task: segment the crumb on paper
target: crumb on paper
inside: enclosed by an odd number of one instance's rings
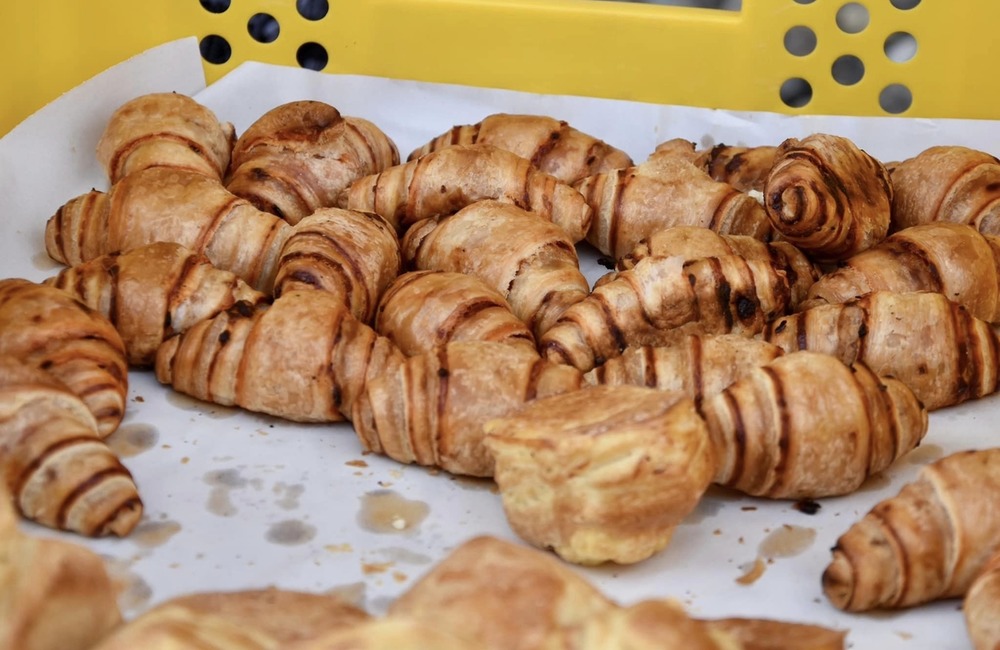
[[[143,396],[139,395],[138,395],[133,398],[133,402],[134,401],[138,403],[144,403],[145,400],[144,400]]]
[[[758,507],[754,506],[742,506],[741,509],[743,511],[756,511]]]
[[[324,546],[325,550],[332,553],[348,553],[353,552],[353,547],[348,543],[343,543],[341,544],[328,544]]]
[[[353,467],[365,468],[369,467],[368,463],[362,459],[358,459],[356,460],[352,460],[345,462],[345,465]]]
[[[402,479],[404,475],[403,471],[399,469],[390,470],[390,476],[397,480]]]
[[[716,528],[718,529],[713,530],[713,535],[719,536],[723,534],[722,533],[721,529],[720,529]]]
[[[895,634],[899,637],[904,640],[910,640],[913,638],[913,634],[908,632],[902,631],[896,631]]]
[[[405,582],[408,578],[407,574],[400,571],[394,571],[392,574],[393,579],[397,582]]]
[[[381,481],[381,480],[377,482],[380,487],[384,488],[388,488],[392,486],[394,482],[385,481]]]
[[[183,464],[188,464],[190,461],[190,457],[185,456],[180,459],[180,463]]]
[[[747,586],[756,582],[765,573],[766,564],[757,556],[751,565],[743,565],[744,573],[735,579],[738,584]]]
[[[362,571],[365,575],[380,574],[385,573],[395,565],[395,563],[390,561],[391,562],[377,563],[361,562]]]

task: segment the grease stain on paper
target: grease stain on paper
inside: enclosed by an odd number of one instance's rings
[[[142,423],[122,424],[104,441],[112,451],[121,458],[133,457],[154,448],[159,439],[159,432],[154,426]]]
[[[361,497],[361,507],[357,516],[357,522],[364,529],[375,533],[396,534],[416,530],[429,514],[430,508],[426,502],[407,499],[393,490],[378,490],[368,492]]]
[[[315,536],[317,531],[315,527],[300,520],[288,519],[271,525],[265,535],[266,540],[275,544],[290,546],[305,544],[312,540]]]

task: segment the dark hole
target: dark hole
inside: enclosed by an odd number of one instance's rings
[[[328,54],[324,46],[314,42],[307,42],[300,46],[297,51],[296,57],[300,66],[304,68],[318,71],[324,69],[328,62]]]
[[[263,13],[257,13],[248,20],[248,31],[252,38],[262,43],[270,43],[274,41],[278,38],[280,30],[280,26],[277,20],[269,14]]]
[[[892,6],[898,9],[905,10],[909,10],[914,8],[920,4],[920,0],[891,0]]]
[[[329,10],[329,4],[328,0],[296,0],[296,7],[299,14],[303,17],[309,20],[319,20],[325,17]]]
[[[232,50],[228,41],[224,37],[213,34],[204,37],[200,42],[200,51],[203,58],[210,63],[215,64],[222,64],[227,62],[230,58],[232,54]]]
[[[890,84],[883,89],[879,96],[879,103],[881,108],[888,113],[893,114],[903,113],[911,107],[913,100],[913,96],[909,88],[901,84]]]
[[[223,13],[230,8],[231,0],[200,0],[200,3],[203,8],[212,13]]]
[[[836,59],[832,67],[832,77],[839,83],[845,85],[852,85],[857,83],[863,78],[865,70],[864,64],[858,57],[851,55],[844,55]]]
[[[779,95],[783,103],[792,108],[800,108],[805,106],[811,101],[813,92],[809,82],[801,78],[790,78],[783,83],[779,91]]]

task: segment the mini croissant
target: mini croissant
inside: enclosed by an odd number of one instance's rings
[[[880,502],[838,539],[822,579],[824,592],[834,606],[847,611],[863,611],[881,608],[904,608],[942,598],[964,596],[1000,543],[1000,511],[996,506],[1000,499],[1000,447],[955,453],[924,467],[915,480],[903,487],[897,495]]]
[[[625,152],[574,128],[566,122],[543,116],[500,113],[488,116],[477,124],[457,126],[433,139],[410,154],[410,160],[451,145],[487,144],[509,151],[530,161],[541,170],[569,184],[591,175],[609,170],[631,166],[633,161]]]

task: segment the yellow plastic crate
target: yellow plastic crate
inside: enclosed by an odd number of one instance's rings
[[[745,0],[739,12],[595,0],[328,0],[326,9],[303,17],[296,0],[94,0],[6,0],[0,7],[0,21],[9,28],[0,44],[0,56],[9,64],[0,79],[0,134],[67,89],[137,52],[176,38],[195,35],[216,61],[229,54],[224,63],[205,63],[210,82],[247,59],[296,66],[306,54],[325,71],[731,109],[820,114],[1000,118],[1000,92],[986,69],[1000,53],[992,27],[1000,23],[1000,3],[995,0],[836,0]]]

